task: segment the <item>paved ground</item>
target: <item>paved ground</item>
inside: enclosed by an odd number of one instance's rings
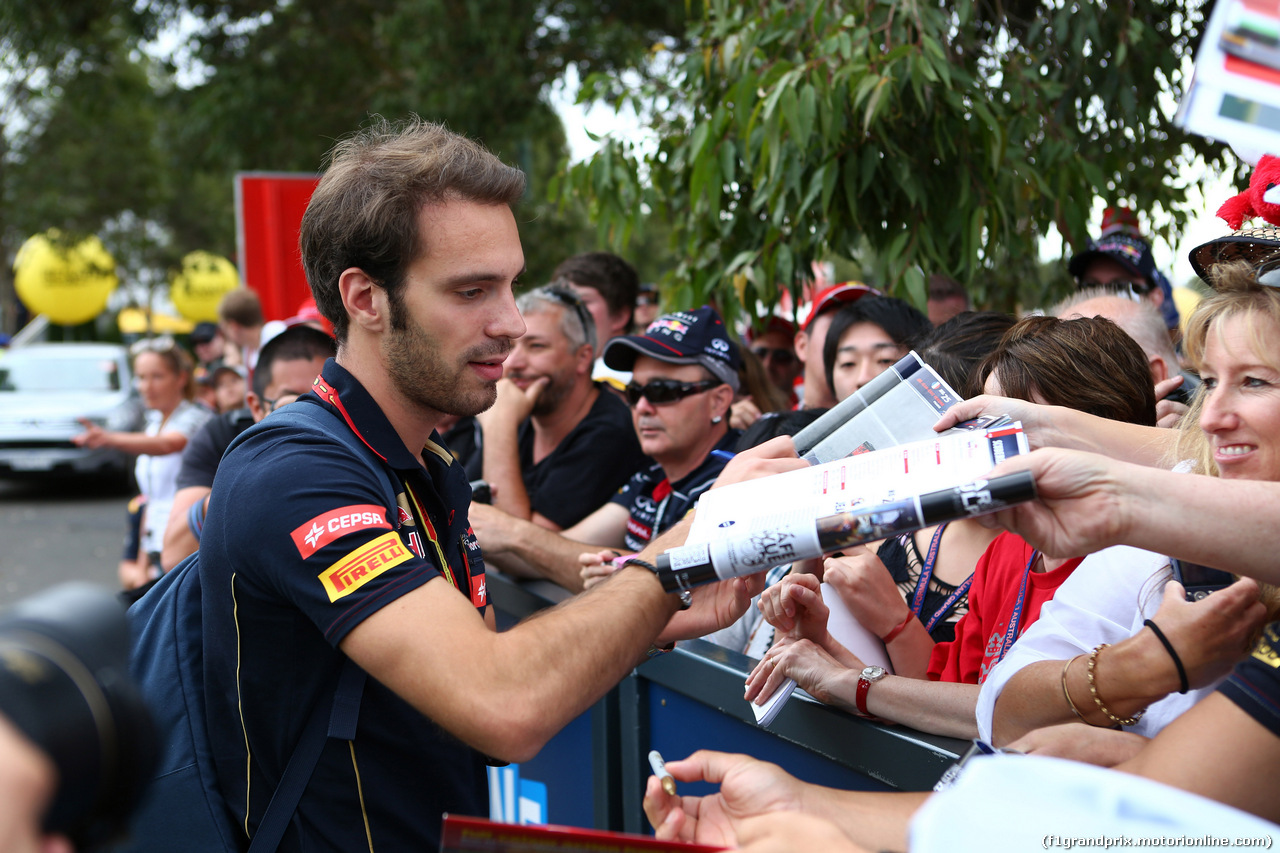
[[[117,487],[90,480],[39,479],[25,482],[0,481],[0,608],[56,583],[72,580],[90,581],[117,589],[116,572],[124,536],[127,494]]]

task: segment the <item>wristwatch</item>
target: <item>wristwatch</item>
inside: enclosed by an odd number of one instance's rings
[[[870,685],[881,680],[889,673],[882,667],[877,665],[866,666],[861,672],[856,687],[855,703],[858,711],[862,716],[872,717],[865,704]]]

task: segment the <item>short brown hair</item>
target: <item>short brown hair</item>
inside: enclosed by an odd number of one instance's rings
[[[561,262],[552,273],[552,282],[558,284],[571,284],[595,289],[605,302],[611,315],[619,313],[624,309],[628,312],[627,329],[631,327],[640,286],[638,273],[628,262],[613,253],[596,251],[575,255]]]
[[[1005,335],[996,350],[984,360],[977,371],[982,383],[994,372],[1005,396],[1029,400],[1036,395],[1051,405],[1064,406],[1109,419],[1151,426],[1156,426],[1156,400],[1146,355],[1137,343],[1116,324],[1102,317],[1066,319],[1031,315],[1017,322]]]
[[[247,328],[259,327],[265,324],[260,298],[257,293],[246,288],[239,288],[225,294],[218,304],[218,315],[223,322],[230,321]]]
[[[419,212],[424,205],[457,199],[485,204],[514,205],[525,193],[524,173],[505,164],[477,143],[436,124],[415,117],[395,124],[379,117],[369,126],[341,141],[328,153],[328,166],[307,207],[300,229],[300,247],[307,278],[320,313],[332,323],[338,344],[345,343],[349,322],[337,284],[343,270],[357,267],[386,290],[393,304],[398,304],[407,267],[429,249],[430,235],[419,233]]]

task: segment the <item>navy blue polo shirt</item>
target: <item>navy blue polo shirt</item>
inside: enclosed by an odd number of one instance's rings
[[[363,619],[411,591],[444,575],[483,612],[486,603],[483,562],[467,521],[470,488],[461,467],[434,439],[417,459],[410,453],[365,388],[331,358],[310,392],[293,405],[321,406],[332,412],[334,429],[352,429],[390,472],[398,493],[390,506],[375,469],[319,430],[307,431],[269,416],[246,432],[229,448],[214,481],[200,552],[203,598],[206,704],[219,784],[239,826],[251,836],[261,817],[315,703],[331,701],[343,658],[337,645]],[[482,815],[488,810],[484,759],[374,680],[368,679],[353,742],[328,742],[280,851],[437,850],[442,812]],[[465,657],[466,647],[448,651]]]
[[[1218,690],[1273,734],[1280,737],[1280,622],[1272,622],[1266,626],[1250,656],[1236,666],[1231,676],[1220,685]]]
[[[680,520],[696,503],[701,494],[711,487],[727,463],[727,459],[712,452],[708,454],[697,468],[675,483],[670,483],[661,465],[655,463],[637,472],[610,502],[627,507],[629,513],[624,540],[625,547],[633,552],[639,552],[654,538]],[[731,454],[742,433],[730,428],[713,449]]]

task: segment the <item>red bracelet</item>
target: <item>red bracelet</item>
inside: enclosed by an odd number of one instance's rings
[[[887,645],[899,636],[912,620],[916,618],[914,612],[909,610],[907,616],[902,622],[881,638],[883,643]]]

